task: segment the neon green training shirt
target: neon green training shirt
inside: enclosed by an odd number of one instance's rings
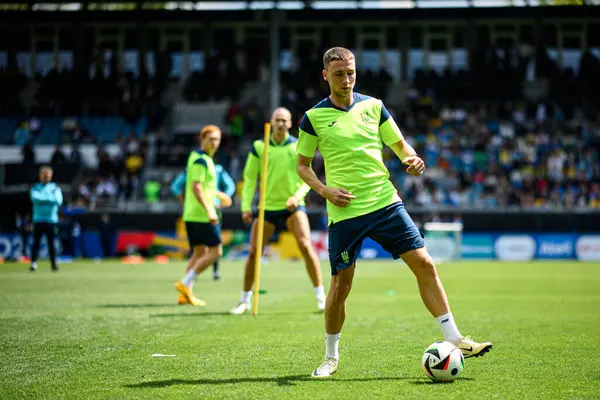
[[[209,221],[207,210],[198,201],[193,192],[193,182],[200,182],[201,184],[204,197],[212,211],[215,212],[215,204],[217,188],[217,182],[214,161],[209,155],[199,149],[191,152],[188,158],[186,170],[186,175],[183,218],[184,222],[195,222],[208,223]]]
[[[267,182],[265,204],[265,210],[272,211],[286,210],[286,201],[293,196],[297,196],[299,205],[304,205],[304,198],[311,188],[301,180],[297,173],[297,153],[296,149],[297,139],[288,134],[281,144],[277,144],[271,136],[268,153]],[[252,211],[252,203],[257,184],[257,179],[262,169],[263,158],[265,146],[264,140],[256,140],[253,144],[252,148],[248,155],[243,174],[243,182],[241,212],[247,212]]]
[[[356,217],[378,210],[401,200],[389,177],[389,173],[383,161],[382,154],[383,144],[389,146],[403,139],[403,135],[381,100],[354,92],[353,104],[346,110],[336,107],[328,97],[306,112],[300,124],[298,153],[306,157],[313,157],[317,147],[324,158],[327,187],[344,189],[356,196],[346,208],[338,207],[327,201],[329,224]]]

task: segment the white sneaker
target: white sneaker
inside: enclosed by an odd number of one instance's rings
[[[338,369],[338,360],[334,358],[330,357],[326,357],[322,363],[317,369],[313,371],[312,376],[314,378],[325,378],[329,377],[335,373]]]
[[[317,297],[316,301],[317,303],[317,308],[319,312],[323,312],[325,311],[326,303],[326,296],[321,296],[323,297]]]
[[[230,310],[230,314],[236,315],[240,315],[245,313],[245,312],[250,310],[250,303],[248,303],[240,302],[236,307]]]

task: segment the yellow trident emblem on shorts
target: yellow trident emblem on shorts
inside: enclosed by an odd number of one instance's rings
[[[341,255],[342,259],[345,264],[349,264],[349,256],[347,251],[343,251]]]

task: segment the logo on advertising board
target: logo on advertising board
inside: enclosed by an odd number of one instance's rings
[[[370,238],[366,238],[363,243],[359,256],[360,259],[392,259],[391,255],[382,248],[383,247]]]
[[[575,258],[575,235],[555,235],[549,234],[547,235],[539,235],[537,242],[537,258],[544,259],[558,259]]]
[[[494,241],[492,235],[476,234],[463,234],[461,246],[461,257],[467,259],[489,259],[494,258]]]
[[[536,252],[536,244],[534,239],[528,235],[501,235],[495,242],[494,248],[497,258],[501,260],[518,261],[525,261],[533,259]]]
[[[583,235],[576,241],[576,255],[578,260],[587,261],[600,261],[600,235]]]
[[[20,235],[12,233],[10,234],[0,234],[0,257],[7,259],[17,259],[24,254],[22,239]],[[48,257],[48,249],[46,237],[43,237],[40,244],[39,257],[43,259]],[[62,251],[62,246],[58,237],[56,238],[54,243],[58,255],[60,255]],[[28,241],[29,250],[31,248],[33,239],[31,234]]]
[[[459,251],[461,250],[457,248],[457,243],[453,238],[447,237],[434,237],[427,235],[426,238],[427,248],[429,252],[434,259],[441,260],[448,260],[456,258],[458,250]]]

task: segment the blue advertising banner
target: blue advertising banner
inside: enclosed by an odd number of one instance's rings
[[[22,256],[29,255],[33,240],[33,236],[29,235],[27,248],[26,252],[24,248],[21,235],[14,233],[2,233],[0,236],[0,257],[9,260],[17,260]],[[43,259],[48,257],[48,249],[46,237],[43,237],[40,247],[39,258]],[[56,237],[55,240],[55,247],[59,256],[62,252],[62,246],[60,238]]]
[[[575,258],[575,245],[578,235],[572,234],[541,234],[536,237],[536,252],[535,259],[570,259]]]
[[[525,261],[535,259],[576,259],[594,261],[600,261],[600,235],[559,234],[555,233],[541,234],[509,234],[487,233],[483,234],[463,233],[460,249],[461,259],[494,259],[512,261]],[[104,256],[98,232],[90,231],[78,236],[72,235],[58,236],[54,242],[59,256],[97,258]],[[16,260],[29,253],[33,237],[29,236],[27,249],[24,253],[21,235],[14,233],[0,233],[0,257],[9,260]],[[365,238],[358,258],[365,259],[391,259],[391,255],[372,239]],[[313,243],[319,251],[321,259],[327,260],[327,232],[312,232]],[[426,238],[427,246],[432,250],[446,249],[446,247],[457,247],[450,238]],[[247,233],[240,231],[241,237],[234,241],[237,247],[231,249],[233,258],[245,257],[247,246]],[[48,258],[47,239],[43,238],[40,251],[40,258]],[[160,232],[160,236],[171,238],[174,232]],[[111,250],[114,251],[114,242]],[[277,246],[276,242],[271,244]]]

